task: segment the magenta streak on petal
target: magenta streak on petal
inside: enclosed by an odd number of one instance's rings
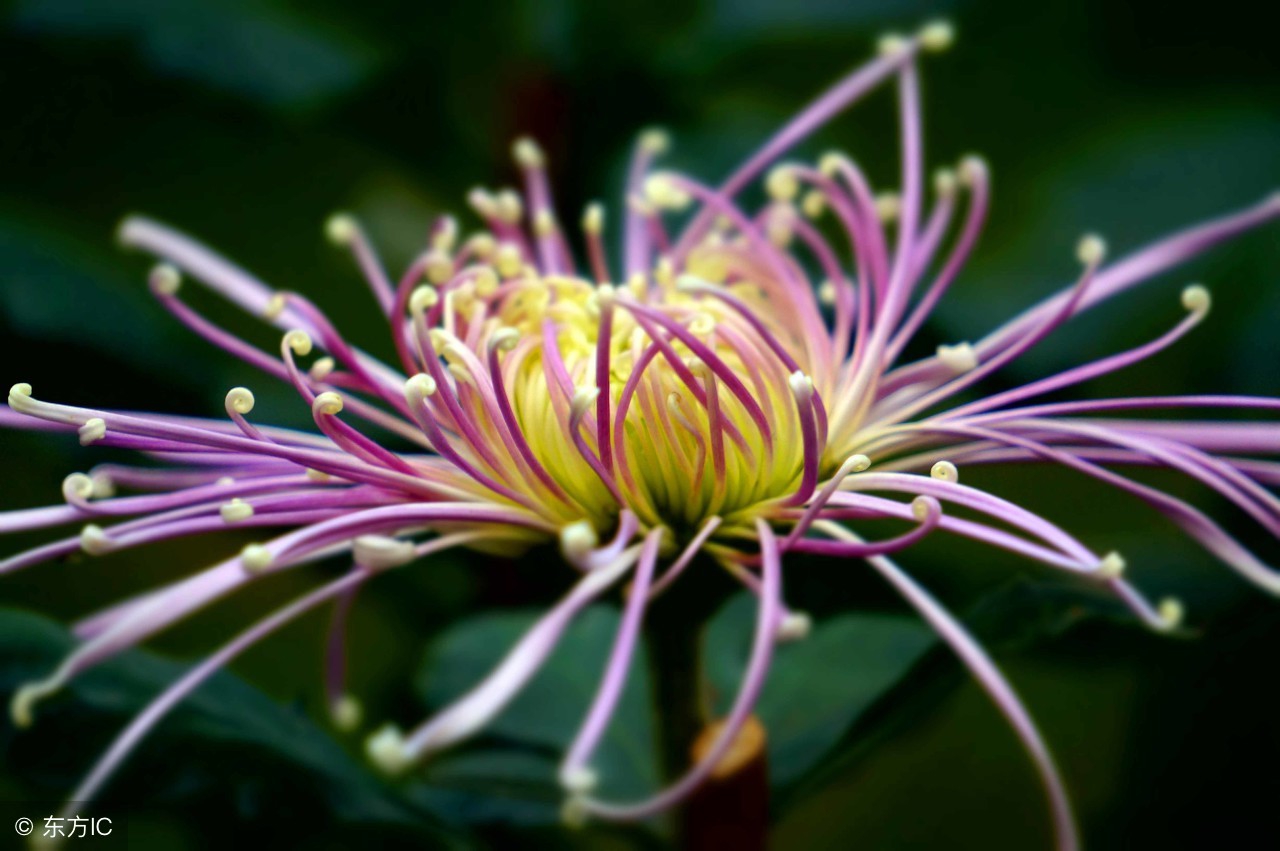
[[[612,718],[630,670],[636,643],[641,627],[656,563],[663,530],[655,529],[646,535],[633,580],[627,592],[627,602],[603,676],[587,715],[562,762],[562,776],[569,771],[587,766]]]
[[[1131,287],[1249,230],[1280,216],[1280,193],[1250,208],[1188,228],[1172,236],[1160,240],[1114,263],[1098,277],[1097,284],[1077,308],[1081,312]],[[1027,330],[1061,308],[1070,297],[1072,288],[1068,288],[1030,308],[986,337],[976,345],[980,354],[986,355],[1003,349],[1026,334]]]
[[[911,60],[919,48],[916,39],[907,39],[899,53],[881,57],[854,71],[812,102],[741,165],[721,184],[719,192],[727,198],[735,195],[779,157]],[[705,209],[698,214],[681,235],[673,253],[681,259],[714,222],[715,214]]]
[[[629,820],[645,818],[674,806],[689,796],[711,773],[729,751],[756,703],[770,667],[777,633],[783,614],[781,565],[776,539],[765,520],[757,520],[762,556],[763,577],[756,627],[749,662],[731,709],[714,742],[698,762],[677,781],[647,800],[628,804],[616,804],[590,798],[583,802],[588,812],[608,820]]]
[[[280,627],[313,608],[360,585],[371,576],[368,572],[356,569],[296,600],[255,624],[194,667],[172,684],[135,717],[128,727],[120,734],[71,796],[62,815],[69,816],[76,808],[95,797],[102,786],[148,732],[176,705],[215,672],[246,649],[252,646]]]
[[[640,546],[628,550],[612,564],[583,575],[564,598],[532,626],[485,679],[406,737],[404,751],[411,757],[418,758],[433,750],[452,744],[473,734],[505,707],[540,669],[576,615],[622,577],[635,563]]]
[[[1067,793],[1052,756],[1033,721],[1013,689],[981,646],[956,619],[925,590],[892,562],[883,556],[873,556],[867,560],[925,619],[962,660],[1008,721],[1035,765],[1052,813],[1055,847],[1061,851],[1076,851],[1080,845]],[[856,536],[850,534],[848,539],[856,541]]]

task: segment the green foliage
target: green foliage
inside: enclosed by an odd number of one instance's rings
[[[433,842],[453,841],[435,812],[382,782],[321,727],[296,708],[279,704],[233,675],[219,671],[161,722],[152,740],[143,742],[141,756],[177,750],[184,756],[176,759],[145,758],[150,777],[131,779],[152,787],[221,785],[220,796],[238,786],[242,816],[263,815],[282,797],[318,798],[335,818],[352,822],[410,825]],[[60,787],[46,798],[69,793],[68,782],[88,769],[87,758],[101,748],[104,729],[118,727],[185,672],[186,666],[137,650],[125,652],[72,680],[63,692],[37,707],[35,725],[28,731],[14,731],[6,724],[18,765],[27,765],[33,757],[63,765],[75,774],[56,778]],[[75,643],[64,627],[37,615],[9,609],[0,610],[0,693],[7,699],[21,684],[45,676]],[[289,780],[285,788],[264,783],[260,770]],[[119,791],[108,787],[105,798],[119,800]],[[94,748],[86,753],[79,750],[80,745]]]
[[[487,729],[487,733],[557,756],[572,743],[599,685],[619,622],[616,610],[599,605],[584,611],[568,629],[548,662],[504,712]],[[436,640],[416,681],[420,693],[430,707],[440,707],[466,692],[490,671],[539,617],[536,612],[482,614],[465,620]],[[654,754],[653,722],[648,704],[648,671],[643,647],[639,647],[615,717],[592,762],[600,778],[602,792],[611,796],[630,797],[644,794],[656,787],[658,777]],[[516,767],[523,770],[529,763],[519,763]]]
[[[933,643],[932,633],[918,621],[907,617],[876,614],[848,614],[817,622],[806,639],[777,646],[774,663],[755,712],[767,731],[771,782],[780,789],[798,781],[815,765],[868,708],[881,698],[916,664]],[[754,625],[755,598],[745,592],[727,604],[708,626],[704,642],[705,666],[721,712],[727,711],[746,663]]]

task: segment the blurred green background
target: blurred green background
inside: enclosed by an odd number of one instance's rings
[[[152,302],[142,281],[149,261],[116,251],[111,233],[124,213],[146,212],[198,236],[274,284],[310,293],[361,344],[385,354],[379,320],[348,258],[323,242],[320,224],[336,208],[359,213],[394,270],[413,257],[435,213],[458,210],[468,187],[513,182],[508,143],[522,131],[545,143],[566,217],[600,197],[615,215],[628,145],[641,127],[659,123],[675,133],[671,163],[714,181],[820,89],[869,55],[877,35],[945,14],[960,31],[955,49],[924,62],[927,156],[937,166],[978,150],[994,168],[995,212],[975,258],[925,333],[932,343],[973,338],[1074,275],[1073,245],[1082,231],[1099,230],[1120,253],[1174,228],[1255,202],[1280,184],[1280,74],[1273,19],[1257,3],[1188,8],[1155,3],[869,0],[413,3],[237,0],[18,0],[0,8],[0,381],[30,381],[41,398],[219,416],[227,387],[244,383],[258,391],[260,422],[305,423],[293,397],[187,335]],[[1107,618],[1081,617],[1080,588],[1052,586],[1011,557],[935,540],[901,560],[989,639],[1058,755],[1091,848],[1276,847],[1280,694],[1275,687],[1280,608],[1186,542],[1155,513],[1066,472],[1031,469],[966,472],[967,480],[1042,510],[1098,550],[1121,549],[1143,588],[1184,597],[1197,637],[1161,639]],[[660,847],[661,829],[560,831],[547,770],[557,732],[530,734],[529,713],[550,713],[550,728],[579,717],[590,692],[550,686],[470,757],[437,765],[410,795],[386,788],[359,765],[357,740],[334,743],[323,730],[318,668],[327,618],[318,613],[244,656],[198,706],[160,730],[107,792],[140,847],[216,848],[266,837],[290,847],[455,843],[467,847]],[[1029,766],[992,708],[944,652],[900,658],[908,675],[865,712],[839,704],[818,738],[839,743],[776,791],[772,814],[776,848],[1034,848],[1048,845],[1044,809]],[[1159,360],[1083,389],[1090,395],[1199,391],[1275,394],[1280,390],[1280,241],[1273,225],[1089,315],[993,384],[998,387],[1151,337],[1178,320],[1177,292],[1192,279],[1213,287],[1216,309],[1209,324]],[[426,663],[463,678],[528,609],[552,600],[568,579],[551,552],[512,563],[464,555],[388,575],[362,596],[353,621],[353,682],[372,718],[414,723],[438,694],[416,684]],[[0,800],[49,802],[63,796],[135,706],[173,672],[154,659],[137,659],[52,706],[28,734],[0,724]],[[0,583],[2,604],[67,619],[234,551],[248,539],[226,537],[32,569]],[[902,614],[899,604],[858,565],[813,561],[788,569],[789,597],[832,627],[771,697],[780,711],[812,702],[812,680],[859,683],[868,668],[850,613]],[[58,502],[61,477],[103,459],[68,440],[5,432],[0,509]],[[897,149],[892,97],[882,91],[823,131],[803,152],[845,147],[884,185],[893,185]],[[161,638],[154,650],[188,660],[313,581],[320,570],[264,584]],[[9,613],[0,624],[0,690],[37,671],[59,639],[50,627]],[[1172,477],[1159,482],[1206,507],[1274,564],[1280,549],[1210,495]],[[271,336],[210,301],[208,312],[267,344]],[[3,541],[4,555],[48,537],[16,534]],[[552,699],[573,693],[577,702],[557,713]],[[478,612],[496,613],[473,629],[461,623]]]

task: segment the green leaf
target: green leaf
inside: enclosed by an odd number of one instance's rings
[[[116,0],[108,5],[88,0],[22,0],[13,14],[19,28],[57,35],[126,37],[153,68],[271,105],[293,108],[308,108],[356,86],[373,70],[376,54],[370,46],[356,39],[352,33],[280,4],[234,0],[193,0],[175,4],[162,0]]]
[[[598,605],[583,612],[565,633],[556,651],[515,700],[486,728],[486,733],[546,752],[553,759],[558,759],[576,735],[599,685],[620,619],[616,609]],[[430,707],[437,710],[466,692],[486,676],[537,619],[539,612],[504,612],[469,618],[444,633],[432,647],[417,680],[418,691]],[[654,789],[658,781],[644,647],[640,646],[615,714],[591,764],[600,776],[601,791],[612,797],[640,796]],[[489,763],[490,768],[505,782],[527,782],[530,763]],[[555,761],[546,762],[545,778],[555,782]]]
[[[180,742],[185,754],[193,746],[217,744],[218,765],[228,765],[226,783],[260,784],[260,759],[286,764],[291,784],[312,787],[337,818],[354,822],[411,825],[438,843],[449,839],[436,814],[387,785],[353,757],[323,729],[296,709],[281,705],[225,670],[216,674],[181,703],[152,733],[156,742],[141,744],[142,751],[165,741],[171,749]],[[37,706],[34,728],[14,734],[14,746],[38,742],[42,763],[49,761],[46,748],[85,738],[86,727],[100,733],[103,720],[116,724],[140,710],[161,690],[179,678],[188,668],[145,651],[128,651],[73,679],[62,693]],[[23,683],[45,676],[76,643],[66,629],[50,620],[21,610],[0,609],[0,692],[7,698]],[[76,764],[76,771],[87,770],[87,755],[73,749],[65,762]],[[165,767],[179,775],[190,766],[176,760]],[[214,767],[202,760],[199,770]]]
[[[448,753],[428,765],[425,783],[409,792],[435,811],[449,813],[451,819],[470,824],[488,824],[499,823],[524,826],[557,824],[565,794],[556,780],[557,761],[551,756],[508,747]]]
[[[778,646],[765,688],[755,711],[767,730],[771,779],[775,788],[782,788],[802,778],[840,738],[861,715],[896,684],[933,644],[932,633],[913,618],[866,613],[843,615],[815,624],[808,638]],[[726,711],[747,661],[755,619],[755,597],[743,593],[726,605],[708,625],[704,648],[706,669],[721,711]]]

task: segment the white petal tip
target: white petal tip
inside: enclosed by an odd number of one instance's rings
[[[366,740],[365,751],[371,762],[380,770],[386,774],[394,776],[402,773],[411,765],[412,760],[405,747],[404,737],[399,728],[392,724],[386,724]]]

